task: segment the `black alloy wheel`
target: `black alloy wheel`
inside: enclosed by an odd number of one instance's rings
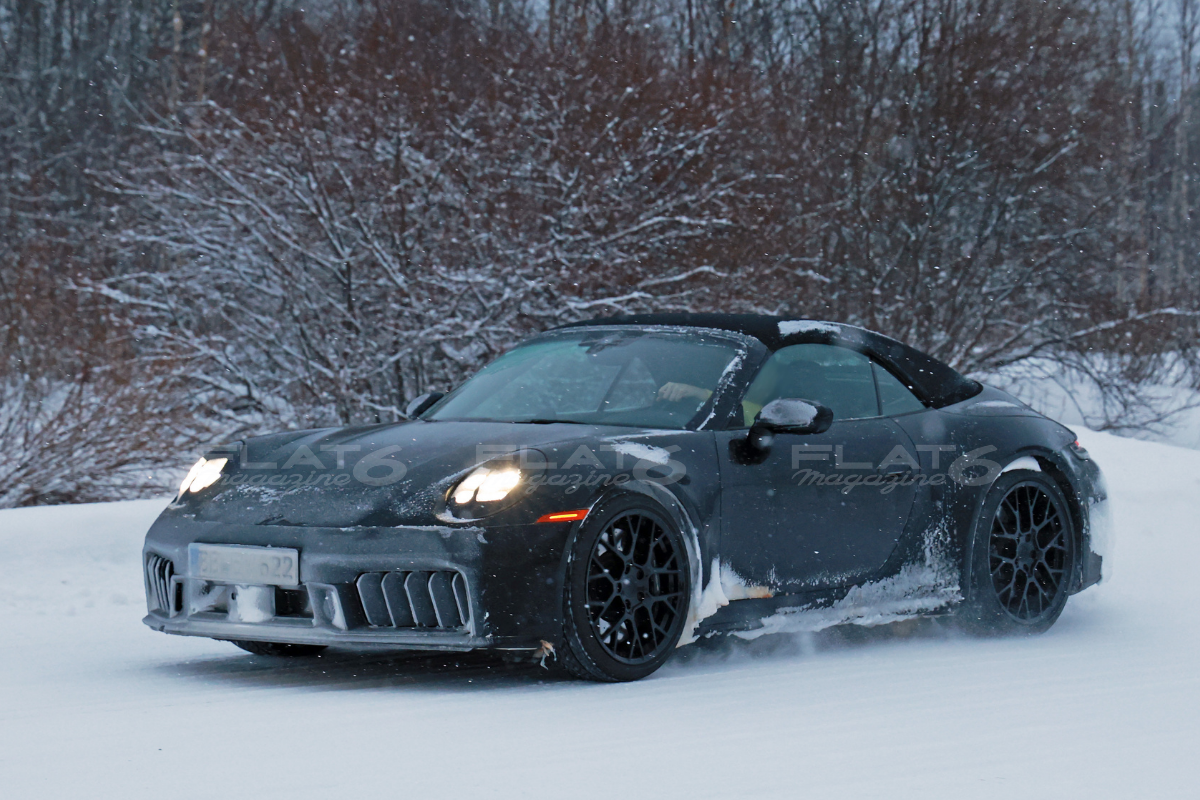
[[[610,656],[625,663],[639,664],[653,658],[670,638],[676,619],[685,614],[683,560],[667,532],[651,517],[629,511],[610,522],[597,539],[591,553],[588,569],[588,610],[593,633]]]
[[[1044,473],[1028,470],[1015,470],[1001,475],[992,486],[983,504],[973,545],[969,595],[958,615],[965,627],[977,633],[1039,633],[1048,629],[1060,615],[1070,594],[1077,549],[1075,531],[1067,500],[1054,480]]]
[[[564,666],[577,677],[608,681],[635,680],[652,673],[667,659],[678,643],[688,608],[691,581],[686,550],[681,536],[662,514],[643,506],[608,511],[596,527],[585,526],[576,541],[567,597],[566,652],[560,655]]]
[[[1002,607],[1016,619],[1024,621],[1036,620],[1052,607],[1064,588],[1067,580],[1068,553],[1067,528],[1063,514],[1043,488],[1035,483],[1021,483],[1009,490],[1002,500],[993,517],[989,543],[989,565],[993,588]]]

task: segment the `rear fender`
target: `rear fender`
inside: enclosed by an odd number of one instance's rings
[[[1088,548],[1088,519],[1085,507],[1080,499],[1080,493],[1069,467],[1061,455],[1045,447],[1035,446],[1022,449],[1012,454],[996,477],[1015,468],[1029,468],[1021,460],[1031,458],[1036,462],[1037,470],[1051,478],[1066,498],[1071,519],[1076,552],[1082,554],[1075,562],[1069,590],[1073,593],[1081,591]],[[963,569],[961,583],[965,599],[969,600],[974,549],[971,545],[974,534],[982,522],[980,518],[986,499],[994,484],[994,480],[985,487],[980,487],[974,498],[974,505],[969,526],[963,538]]]

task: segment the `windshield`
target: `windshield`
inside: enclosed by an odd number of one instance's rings
[[[514,422],[570,422],[678,429],[685,428],[712,396],[722,377],[741,352],[734,342],[696,332],[657,332],[610,328],[602,330],[582,330],[540,339],[517,347],[490,364],[435,406],[424,418],[436,420],[484,420]]]

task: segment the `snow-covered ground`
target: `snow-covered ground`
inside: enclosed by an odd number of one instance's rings
[[[1056,627],[1038,639],[976,640],[959,637],[930,622],[693,645],[654,677],[633,685],[599,685],[551,680],[538,668],[505,666],[476,656],[434,658],[336,653],[312,661],[274,662],[213,641],[163,636],[144,627],[139,555],[142,536],[164,501],[0,511],[0,796],[7,798],[519,797],[1106,798],[1200,798],[1200,452],[1081,431],[1081,438],[1110,476],[1118,536],[1113,580],[1074,598]]]

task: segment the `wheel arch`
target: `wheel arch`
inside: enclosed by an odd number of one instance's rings
[[[1072,525],[1072,540],[1078,554],[1084,553],[1087,543],[1085,534],[1086,524],[1079,492],[1058,455],[1048,448],[1040,446],[1024,447],[1010,455],[1004,466],[994,479],[976,493],[968,530],[963,538],[963,559],[960,583],[965,600],[969,601],[972,588],[970,577],[974,566],[974,549],[972,543],[982,521],[981,516],[990,494],[997,480],[1017,462],[1025,458],[1033,458],[1037,463],[1039,472],[1046,475],[1061,491],[1067,503]],[[1082,581],[1083,560],[1081,556],[1074,560],[1068,591],[1073,594]]]
[[[631,675],[602,664],[588,648],[604,647],[592,634],[583,632],[578,614],[579,608],[571,601],[576,591],[583,588],[578,582],[578,569],[587,569],[587,556],[579,553],[581,543],[591,545],[589,537],[599,532],[613,520],[629,513],[647,515],[658,519],[663,527],[674,527],[672,538],[683,545],[682,557],[688,561],[684,572],[688,584],[683,608],[677,610],[672,626],[680,624],[679,633],[667,634],[680,637],[674,645],[659,650],[665,643],[656,644],[650,671],[656,670],[684,640],[695,604],[700,578],[697,529],[684,503],[671,492],[651,482],[630,481],[596,496],[585,519],[573,523],[564,548],[562,564],[563,601],[559,605],[562,635],[552,643],[564,649],[557,657],[566,671],[576,677],[591,680],[614,681],[634,680],[649,673]],[[636,665],[627,669],[641,668]]]
[[[1066,467],[1061,461],[1061,457],[1051,451],[1039,448],[1028,454],[1037,460],[1043,473],[1049,476],[1059,488],[1067,502],[1073,528],[1072,535],[1077,555],[1072,566],[1072,573],[1068,591],[1075,594],[1082,583],[1084,565],[1088,544],[1087,538],[1088,522],[1080,492]]]
[[[633,480],[613,487],[594,498],[588,518],[575,524],[564,548],[560,573],[564,582],[568,575],[575,542],[593,513],[606,513],[606,506],[633,499],[657,506],[657,510],[676,526],[685,544],[690,582],[687,616],[690,621],[699,605],[704,584],[705,576],[706,549],[703,541],[707,522],[700,519],[699,509],[689,508],[682,498],[661,484],[652,481]]]

